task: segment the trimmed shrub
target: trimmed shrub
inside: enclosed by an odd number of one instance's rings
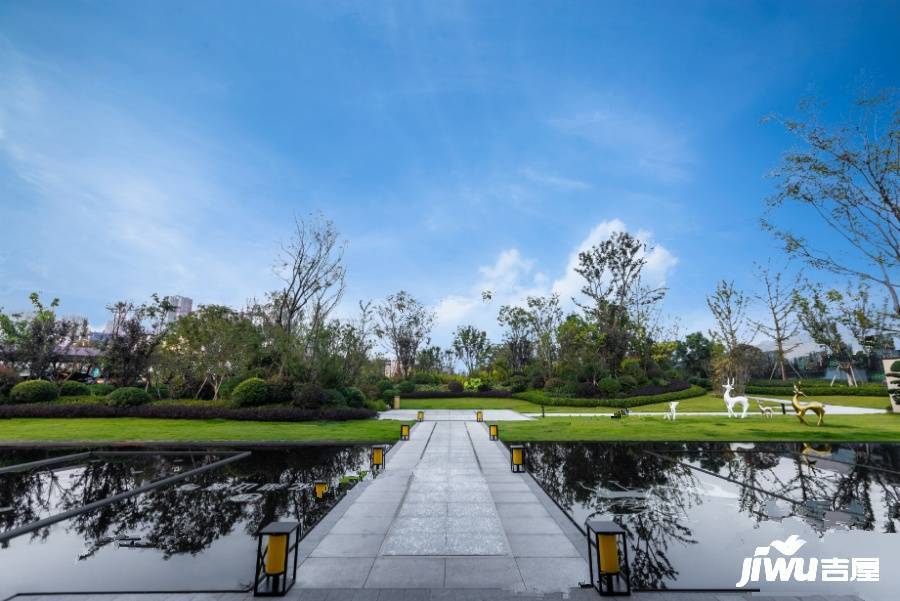
[[[481,393],[491,391],[493,388],[492,384],[488,381],[481,381],[477,386],[476,391]]]
[[[347,400],[344,394],[336,389],[330,388],[323,391],[326,399],[325,404],[335,406],[347,406]]]
[[[631,375],[623,375],[618,378],[618,381],[621,386],[622,390],[628,391],[633,389],[637,387],[639,383],[638,379]],[[646,383],[646,378],[644,380]]]
[[[536,374],[531,380],[531,387],[535,389],[543,389],[545,386],[545,380],[542,374]]]
[[[382,394],[387,390],[395,388],[393,384],[390,379],[383,379],[378,382],[377,386],[380,394]]]
[[[315,383],[309,382],[294,390],[293,404],[298,407],[309,410],[317,409],[329,403],[332,398],[327,391]]]
[[[319,410],[308,410],[291,407],[262,407],[232,408],[194,403],[189,405],[179,404],[151,404],[135,406],[117,407],[101,403],[47,403],[27,405],[0,405],[0,418],[28,417],[39,418],[120,417],[139,417],[173,419],[224,419],[244,421],[297,422],[317,420],[342,421],[375,417],[375,412],[367,408],[352,408],[335,406],[325,407]]]
[[[415,383],[411,381],[406,380],[399,383],[396,387],[401,393],[410,393],[415,391],[416,387]]]
[[[440,378],[437,374],[426,372],[415,373],[411,380],[417,385],[432,385],[441,383]]]
[[[525,376],[517,375],[511,377],[509,383],[509,387],[511,392],[522,392],[527,390],[528,384],[528,380]]]
[[[269,384],[260,378],[249,378],[236,386],[232,393],[232,399],[237,406],[242,407],[247,407],[264,405],[271,402],[271,392]]]
[[[150,403],[152,399],[148,393],[142,389],[133,387],[123,387],[115,390],[105,397],[104,402],[109,405],[116,407],[131,407]]]
[[[600,407],[628,408],[651,404],[691,398],[706,395],[706,390],[698,386],[692,386],[678,390],[660,394],[635,396],[605,399],[577,398],[554,396],[538,391],[529,391],[512,395],[513,397],[531,402],[540,405],[555,406]]]
[[[396,389],[393,388],[385,390],[381,393],[381,399],[386,403],[390,405],[393,401],[394,397],[400,395],[400,391]]]
[[[600,393],[598,386],[591,382],[580,382],[576,384],[575,393],[577,397],[597,397]]]
[[[15,404],[25,404],[54,401],[58,395],[57,387],[51,382],[44,380],[27,380],[19,383],[12,387],[9,396],[9,402]]]
[[[81,382],[71,381],[64,381],[60,387],[59,396],[89,396],[91,392],[90,388],[85,384]]]
[[[15,385],[21,382],[21,378],[14,369],[7,367],[0,367],[0,398],[6,397]]]
[[[351,387],[346,389],[345,394],[348,406],[357,408],[365,406],[366,396],[359,388]]]
[[[369,400],[364,400],[364,407],[372,411],[384,411],[388,410],[389,406],[383,401],[379,399],[373,399]]]
[[[462,393],[464,389],[463,385],[460,381],[456,380],[452,380],[448,382],[447,387],[449,392],[456,394]]]
[[[614,395],[620,391],[622,387],[620,381],[611,377],[605,377],[598,382],[597,386],[598,392],[604,395],[610,396]]]
[[[243,380],[238,377],[231,377],[225,379],[221,384],[219,388],[219,399],[230,399],[235,389]]]
[[[472,397],[477,398],[507,398],[511,396],[510,390],[498,389],[499,390],[477,391],[465,391],[457,393],[446,391],[424,391],[418,390],[414,392],[400,395],[403,399],[460,398]]]
[[[690,384],[700,386],[707,390],[711,390],[712,386],[711,382],[709,378],[695,377],[691,377],[688,381]]]
[[[93,396],[105,396],[109,394],[115,390],[115,386],[111,384],[103,383],[102,384],[98,383],[99,384],[94,384],[88,385],[90,392]]]
[[[825,385],[807,386],[801,384],[801,390],[809,396],[883,396],[887,394],[886,386],[882,384],[866,384],[855,387],[840,385],[831,386]],[[745,387],[745,394],[754,394],[788,396],[793,395],[793,385],[787,386],[767,386],[749,385]]]

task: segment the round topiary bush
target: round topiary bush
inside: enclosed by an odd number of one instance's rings
[[[57,397],[59,392],[55,384],[45,380],[26,380],[13,386],[9,395],[9,402],[15,404],[23,404],[54,401]]]
[[[115,390],[115,386],[105,383],[98,383],[94,384],[88,385],[90,392],[93,396],[105,396],[109,394]]]
[[[603,395],[613,395],[619,392],[622,387],[619,381],[611,377],[604,377],[597,384],[597,388]]]
[[[347,400],[344,394],[339,390],[330,388],[328,389],[324,389],[326,400],[324,404],[334,406],[347,406]]]
[[[109,405],[116,407],[126,407],[142,405],[151,402],[151,396],[145,390],[134,387],[123,387],[115,390],[106,396],[104,402]]]
[[[21,378],[17,372],[13,369],[8,367],[0,367],[0,399],[8,396],[13,387],[17,384],[21,382]]]
[[[241,407],[255,406],[264,405],[271,402],[271,393],[269,384],[261,378],[247,378],[235,387],[231,394],[231,398],[235,404]]]
[[[384,391],[395,388],[393,384],[390,379],[383,379],[378,382],[377,386],[380,393],[384,393]]]
[[[415,383],[411,381],[407,380],[399,383],[396,388],[402,393],[410,393],[415,391],[416,387]]]
[[[463,392],[464,388],[463,384],[457,380],[452,380],[447,383],[448,390],[452,393],[458,394]]]
[[[91,394],[90,388],[85,384],[81,382],[71,381],[66,381],[61,384],[59,395],[62,396],[87,396]]]
[[[394,397],[399,395],[400,391],[396,389],[388,389],[383,391],[381,395],[382,400],[388,404],[392,404]]]
[[[351,387],[346,389],[345,394],[348,406],[357,408],[365,406],[366,396],[359,388]]]

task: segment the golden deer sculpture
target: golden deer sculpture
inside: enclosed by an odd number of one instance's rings
[[[815,401],[803,403],[799,401],[799,396],[807,396],[800,389],[798,384],[794,384],[794,394],[792,398],[792,405],[796,413],[798,418],[802,423],[807,424],[805,420],[805,415],[809,410],[819,416],[816,424],[818,426],[822,425],[825,412],[824,404]]]

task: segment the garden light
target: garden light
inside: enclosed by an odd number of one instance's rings
[[[420,422],[424,421],[424,411],[420,410],[417,413],[417,421]]]
[[[253,591],[255,596],[284,596],[295,584],[298,561],[298,547],[300,526],[299,522],[287,521],[285,522],[271,522],[257,533],[258,543],[256,562],[256,568]],[[293,552],[293,565],[292,572],[288,575],[289,560]],[[263,548],[263,538],[267,544]]]
[[[490,424],[489,427],[489,439],[493,441],[498,440],[499,430],[499,426],[496,424]]]
[[[606,596],[631,594],[629,569],[628,564],[628,550],[626,542],[626,531],[614,522],[596,520],[586,522],[586,531],[588,546],[588,563],[590,584],[602,595]],[[594,579],[594,550],[596,550],[596,564],[597,580]],[[620,555],[620,542],[624,557],[624,563]]]
[[[510,445],[511,461],[511,472],[524,472],[525,470],[524,462],[525,450],[523,445]]]
[[[408,441],[410,437],[410,428],[409,424],[401,424],[400,433],[400,440]]]
[[[386,446],[382,445],[376,445],[371,448],[371,466],[374,472],[384,468],[386,451]]]
[[[479,422],[483,422],[483,411],[479,410],[477,411],[476,412],[476,421]]]
[[[328,492],[329,486],[327,482],[323,481],[316,481],[314,485],[314,491],[316,499],[320,500],[324,498],[325,494]]]

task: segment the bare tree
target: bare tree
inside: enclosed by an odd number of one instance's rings
[[[783,242],[786,253],[801,258],[813,267],[883,286],[890,298],[893,316],[900,317],[900,298],[898,294],[897,269],[900,264],[900,105],[896,90],[889,90],[870,98],[857,100],[858,120],[832,128],[820,125],[810,102],[801,107],[805,118],[801,120],[776,119],[803,144],[803,148],[786,154],[781,165],[773,174],[778,183],[778,193],[768,201],[769,214],[761,224]],[[828,225],[835,235],[823,244],[817,245],[791,230],[776,226],[771,215],[773,210],[787,203],[797,204],[809,208],[818,219]],[[792,224],[802,220],[792,217]],[[833,238],[845,242],[840,246]]]
[[[398,363],[400,375],[405,378],[412,374],[420,345],[429,343],[429,336],[434,320],[434,314],[408,293],[402,290],[389,296],[374,309],[380,322],[375,328],[375,333],[394,355]]]
[[[747,354],[756,332],[747,314],[751,299],[735,288],[733,282],[723,280],[717,283],[715,292],[707,297],[707,304],[716,322],[717,330],[710,332],[711,337],[723,347],[724,353],[715,364],[716,376],[720,379],[733,377],[739,390],[749,380],[749,358]]]
[[[800,330],[800,324],[797,318],[794,303],[794,294],[801,282],[801,273],[796,274],[788,281],[783,280],[782,272],[773,270],[770,262],[767,266],[756,265],[756,276],[763,284],[765,289],[764,293],[756,294],[755,298],[764,304],[768,313],[768,321],[752,321],[759,332],[771,339],[775,345],[775,366],[770,377],[774,374],[775,369],[779,370],[782,381],[787,379],[786,365],[790,365],[785,357],[799,346],[800,342],[792,342]]]

